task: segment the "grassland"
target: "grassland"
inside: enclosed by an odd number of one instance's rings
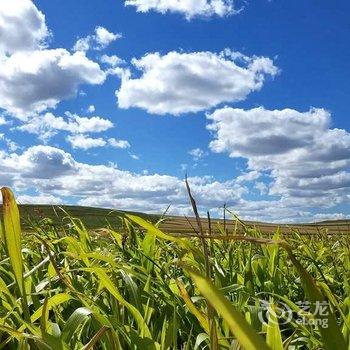
[[[108,350],[233,349],[262,350],[303,349],[350,350],[350,244],[348,235],[337,233],[329,234],[324,230],[316,229],[312,235],[303,235],[294,230],[286,232],[275,227],[273,234],[265,235],[254,224],[238,223],[234,228],[231,223],[211,222],[212,230],[208,230],[207,223],[193,220],[189,226],[194,234],[174,235],[161,229],[156,217],[141,216],[128,213],[115,213],[115,224],[110,225],[100,215],[89,223],[90,228],[105,227],[103,234],[87,228],[78,220],[62,215],[53,218],[44,209],[27,222],[26,233],[21,232],[18,209],[11,192],[5,188],[2,192],[4,201],[0,248],[0,349],[43,349],[60,350],[101,349]],[[75,208],[74,217],[81,209],[86,219],[88,209]]]
[[[61,225],[70,221],[70,218],[75,218],[82,221],[88,230],[96,230],[110,226],[116,229],[122,227],[122,222],[121,217],[125,214],[133,214],[155,223],[161,218],[165,219],[159,225],[160,229],[168,233],[181,234],[194,233],[198,231],[195,217],[151,215],[143,213],[100,208],[78,206],[36,205],[18,205],[21,218],[22,229],[27,230],[34,224],[45,218],[52,220],[53,225]],[[334,220],[311,223],[299,224],[281,224],[250,221],[245,221],[244,224],[249,227],[255,228],[263,233],[271,234],[275,232],[278,227],[282,233],[298,232],[300,234],[315,234],[321,231],[331,234],[350,234],[350,220]],[[234,231],[243,232],[244,228],[239,221],[230,219],[225,220],[221,219],[212,219],[211,226],[212,231],[218,233],[223,229],[228,233]],[[208,221],[205,217],[201,219],[204,230],[207,232],[209,228]],[[0,217],[2,214],[2,210],[0,205]]]

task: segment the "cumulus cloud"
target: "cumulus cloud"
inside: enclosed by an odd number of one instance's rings
[[[45,17],[30,0],[0,1],[0,108],[13,115],[23,120],[27,117],[54,107],[62,100],[76,96],[79,86],[83,84],[102,84],[107,76],[101,69],[99,64],[87,58],[83,52],[77,52],[73,54],[62,48],[54,49],[47,49],[47,43],[50,33],[45,22]],[[96,30],[96,45],[103,48],[112,38],[114,34],[107,31],[99,26]]]
[[[108,143],[111,147],[123,149],[130,148],[130,143],[128,141],[124,140],[120,140],[113,138],[109,138],[108,141]]]
[[[313,221],[313,214],[309,211],[302,207],[298,205],[291,205],[291,203],[287,203],[283,200],[260,200],[256,201],[250,200],[241,200],[239,204],[234,209],[235,213],[240,217],[246,220],[265,222],[278,223],[296,223],[300,222],[304,223]]]
[[[27,184],[32,186],[37,181],[44,180],[48,180],[71,174],[74,174],[77,168],[76,162],[71,155],[59,149],[46,146],[35,146],[28,149],[21,154],[11,153],[8,155],[2,154],[2,160],[1,178],[12,178],[12,183],[25,188]],[[6,186],[6,180],[4,184]]]
[[[186,17],[188,20],[194,17],[204,17],[217,16],[222,17],[234,14],[240,12],[235,10],[233,0],[159,0],[125,0],[125,6],[134,6],[138,12],[144,12],[155,11],[163,14],[167,12],[175,13],[179,13]]]
[[[237,182],[239,183],[250,182],[258,179],[261,175],[258,171],[254,170],[249,172],[248,172],[238,176],[236,179]]]
[[[106,145],[106,141],[102,138],[94,138],[84,135],[78,134],[76,135],[71,135],[67,136],[66,140],[71,144],[73,148],[77,149],[77,148],[81,149],[86,150],[91,148],[102,147]]]
[[[254,188],[257,189],[260,193],[262,195],[266,195],[268,192],[268,187],[264,182],[258,181],[256,183],[255,181]]]
[[[13,152],[20,148],[18,144],[10,139],[11,138],[6,137],[3,133],[0,133],[0,141],[1,141],[5,144],[9,151]]]
[[[90,48],[90,36],[82,38],[80,38],[77,40],[73,47],[73,49],[74,51],[85,52],[89,50]]]
[[[189,151],[188,154],[192,156],[193,160],[196,162],[202,159],[206,156],[207,156],[207,152],[206,152],[199,148],[196,148]]]
[[[105,74],[100,68],[98,64],[88,59],[83,53],[79,52],[71,54],[65,49],[56,49],[52,50],[45,50],[26,52],[18,52],[3,60],[0,69],[0,107],[15,115],[20,119],[24,119],[29,115],[43,111],[49,108],[53,108],[63,99],[69,98],[76,95],[80,84],[102,84],[105,79]]]
[[[125,63],[126,62],[119,57],[115,55],[109,55],[103,54],[100,59],[101,63],[104,63],[114,68],[120,65]]]
[[[97,138],[93,138],[86,135],[80,134],[72,135],[67,136],[66,140],[71,144],[73,148],[87,150],[93,148],[108,146],[115,148],[124,149],[129,148],[130,146],[129,142],[125,140],[120,140],[113,138],[106,139],[101,137]]]
[[[121,78],[125,75],[129,75],[129,69],[124,67],[123,66],[127,63],[119,57],[115,55],[107,55],[105,54],[100,57],[100,63],[104,65],[106,67],[105,70],[106,75],[115,75]]]
[[[49,31],[46,25],[44,14],[36,8],[32,1],[28,0],[16,0],[6,1],[0,1],[0,56],[6,54],[11,54],[18,51],[24,51],[33,50],[45,46],[45,41],[49,35]]]
[[[105,28],[101,26],[97,26],[95,30],[95,39],[98,46],[96,46],[100,49],[106,48],[110,43],[122,37],[121,34],[117,34],[110,32]]]
[[[314,217],[315,221],[320,221],[337,220],[348,220],[350,219],[350,215],[347,215],[343,213],[317,213],[319,214],[315,214]]]
[[[85,52],[91,49],[100,50],[104,49],[114,41],[121,38],[123,36],[120,34],[112,33],[105,28],[101,26],[97,26],[95,29],[94,34],[89,36],[78,39],[73,48],[74,51],[78,51]]]
[[[56,116],[50,112],[43,115],[35,116],[27,121],[16,129],[38,135],[41,140],[45,141],[52,137],[59,131],[64,131],[75,134],[80,133],[96,133],[108,130],[113,127],[113,123],[109,120],[97,116],[87,117],[83,117],[67,112],[66,115],[69,118],[64,118],[60,116]]]
[[[235,109],[226,107],[218,110],[208,116],[210,123],[207,128],[213,132],[214,140],[209,144],[213,152],[226,152],[232,157],[242,157],[248,160],[248,168],[253,171],[268,172],[272,179],[269,188],[269,194],[280,196],[290,204],[297,203],[305,207],[318,206],[332,206],[349,200],[350,188],[350,134],[344,130],[331,128],[331,116],[325,109],[315,109],[302,113],[292,109],[276,110],[267,110],[261,107],[249,110]]]
[[[124,109],[134,107],[145,109],[150,113],[162,115],[169,113],[175,115],[190,112],[196,112],[208,109],[224,102],[237,102],[245,99],[249,93],[260,90],[264,83],[266,76],[275,76],[279,70],[268,57],[249,57],[239,54],[235,54],[228,50],[219,54],[208,52],[180,53],[174,51],[162,56],[158,53],[150,53],[139,59],[133,59],[132,64],[143,74],[138,78],[132,78],[130,74],[123,74],[120,88],[116,93],[119,107]]]
[[[90,113],[94,113],[95,111],[95,106],[93,105],[89,105],[87,109],[87,112]]]
[[[189,213],[189,204],[183,180],[173,176],[157,174],[139,174],[119,169],[114,165],[92,165],[78,162],[68,153],[60,149],[48,146],[32,146],[21,154],[6,154],[0,153],[0,159],[2,166],[0,170],[0,176],[3,185],[9,185],[19,192],[33,189],[43,196],[73,197],[79,204],[109,207],[117,207],[121,209],[129,209],[160,213],[171,203],[174,213]],[[232,204],[237,202],[244,189],[234,183],[234,181],[218,182],[209,177],[193,177],[189,180],[198,201],[205,208],[215,208],[221,206],[225,202]]]
[[[47,204],[56,205],[60,205],[64,204],[64,200],[61,198],[57,196],[49,195],[45,195],[39,194],[34,196],[30,195],[25,195],[25,194],[17,197],[17,202],[21,204],[44,204],[49,205]]]
[[[10,153],[0,152],[0,160],[2,165],[0,172],[1,184],[13,187],[18,194],[25,195],[29,190],[38,194],[39,198],[67,198],[70,204],[77,203],[81,205],[96,206],[129,210],[137,210],[145,212],[161,213],[171,203],[171,214],[190,215],[191,211],[183,179],[173,176],[144,172],[140,174],[120,169],[115,164],[103,165],[93,165],[79,162],[73,158],[71,154],[60,149],[48,146],[33,146],[21,153]],[[320,220],[326,216],[330,218],[334,214],[314,214],[307,209],[307,203],[297,203],[291,198],[255,201],[243,199],[248,190],[235,179],[224,181],[216,181],[211,177],[189,177],[192,190],[196,198],[202,215],[209,209],[215,215],[222,215],[222,207],[224,203],[245,220],[260,220],[274,222],[306,222]]]
[[[131,147],[128,141],[119,139],[102,137],[94,138],[86,134],[99,133],[103,132],[115,126],[110,120],[102,118],[98,116],[86,117],[82,117],[76,114],[66,112],[64,117],[60,116],[56,116],[52,113],[48,113],[35,116],[24,122],[15,129],[37,135],[39,139],[46,143],[48,140],[59,132],[63,131],[70,134],[66,136],[66,141],[75,149],[81,149],[86,150],[93,148],[108,146],[114,148],[125,149]]]

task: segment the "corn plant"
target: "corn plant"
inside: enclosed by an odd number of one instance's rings
[[[350,349],[350,246],[348,237],[341,235],[328,236],[326,232],[311,236],[301,236],[296,232],[286,236],[277,231],[271,238],[253,228],[246,226],[243,233],[229,232],[222,227],[222,235],[201,230],[198,216],[198,234],[172,235],[162,231],[155,225],[137,216],[120,214],[123,228],[110,226],[97,233],[87,230],[80,220],[69,217],[59,225],[53,225],[50,220],[33,218],[28,230],[21,232],[19,212],[12,192],[7,188],[2,188],[3,212],[0,240],[0,349],[107,349],[144,349],[148,350],[187,349],[260,349],[320,349],[335,350]],[[281,304],[289,309],[288,315],[282,312]],[[261,301],[267,303],[262,312]],[[315,309],[321,305],[322,313]],[[305,303],[311,307],[304,310]],[[301,315],[304,322],[298,321]]]

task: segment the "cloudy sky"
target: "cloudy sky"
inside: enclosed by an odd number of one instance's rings
[[[186,172],[201,211],[210,210],[213,216],[221,214],[224,203],[243,218],[268,221],[301,222],[350,217],[350,46],[349,3],[345,0],[334,2],[258,0],[73,0],[1,0],[0,7],[0,184],[13,187],[20,203],[76,204],[161,213],[169,205],[172,214],[190,214],[183,178]]]

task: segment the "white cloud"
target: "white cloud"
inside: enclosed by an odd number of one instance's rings
[[[104,63],[114,68],[120,65],[125,63],[126,62],[119,57],[115,55],[110,55],[103,54],[105,55],[102,55],[100,60],[102,64],[103,63]]]
[[[76,51],[86,52],[87,51],[90,49],[90,42],[91,38],[89,35],[88,37],[80,38],[78,39],[74,45],[73,50]]]
[[[114,164],[104,165],[93,165],[79,162],[74,159],[71,154],[57,148],[46,146],[32,146],[21,154],[0,152],[0,176],[3,185],[11,186],[20,194],[24,194],[28,191],[34,191],[42,197],[66,198],[69,203],[77,203],[82,205],[97,206],[157,213],[162,213],[171,203],[171,214],[190,215],[191,211],[183,179],[174,176],[143,173],[139,174],[119,169]],[[242,198],[248,191],[234,180],[219,182],[210,177],[193,177],[189,179],[193,193],[203,215],[208,208],[214,215],[221,215],[224,202],[244,219],[259,220],[274,222],[306,222],[313,221],[334,215],[325,213],[315,215],[305,209],[307,205],[297,203],[289,198],[284,198],[277,200],[249,201]]]
[[[259,221],[263,222],[290,223],[296,223],[301,222],[305,223],[314,221],[312,213],[299,206],[286,203],[282,200],[265,200],[253,201],[241,200],[238,205],[233,208],[234,212],[240,217],[246,220]]]
[[[144,12],[155,11],[163,14],[167,12],[179,13],[185,16],[188,20],[194,17],[203,17],[218,16],[222,17],[234,14],[240,11],[235,11],[233,0],[163,0],[125,0],[125,6],[134,6],[138,12]]]
[[[87,149],[94,148],[108,146],[115,148],[123,149],[130,148],[130,145],[128,141],[124,140],[118,140],[114,138],[105,139],[101,137],[99,138],[93,138],[86,135],[81,134],[78,134],[74,135],[68,135],[66,139],[72,146],[73,148],[78,149],[89,150]]]
[[[130,148],[130,143],[128,141],[124,140],[120,140],[113,138],[109,138],[108,141],[108,143],[111,147],[123,149]]]
[[[95,111],[95,106],[93,105],[89,105],[87,109],[87,112],[90,113],[94,113]]]
[[[21,195],[17,197],[17,202],[21,204],[48,204],[55,205],[64,204],[64,202],[61,197],[50,195],[45,195],[39,194],[35,196],[27,195]]]
[[[248,159],[248,168],[253,171],[268,171],[273,181],[269,185],[269,194],[279,196],[291,206],[297,203],[305,208],[315,206],[331,206],[348,201],[350,193],[350,134],[344,130],[330,128],[331,121],[329,113],[322,109],[313,109],[303,113],[289,109],[269,111],[261,107],[250,110],[227,108],[217,110],[207,117],[212,122],[207,127],[214,133],[214,139],[210,144],[210,148],[215,152],[227,152],[232,157],[242,157]]]
[[[245,99],[250,92],[260,90],[267,75],[274,76],[279,71],[270,59],[263,57],[249,57],[239,54],[234,55],[231,51],[227,50],[219,54],[208,52],[200,52],[188,53],[170,52],[162,57],[159,53],[148,54],[140,59],[133,59],[132,64],[143,73],[140,78],[132,78],[129,73],[123,75],[120,89],[116,92],[119,108],[138,107],[146,110],[150,113],[163,115],[168,113],[175,115],[190,112],[196,112],[208,109],[224,102],[236,102]]]
[[[118,34],[110,32],[105,28],[101,26],[96,26],[95,30],[93,35],[88,35],[87,37],[79,38],[75,44],[73,48],[74,51],[78,51],[85,52],[91,49],[100,50],[104,49],[114,41],[121,38],[123,36],[118,33]]]
[[[24,188],[28,185],[32,186],[44,179],[48,180],[58,178],[69,174],[73,174],[78,169],[75,161],[71,155],[59,149],[46,146],[33,146],[25,151],[21,154],[12,153],[8,155],[2,154],[2,169],[0,170],[1,178],[4,176],[3,184],[6,184],[6,179],[11,179],[14,186]]]
[[[33,50],[45,46],[45,41],[49,35],[49,31],[45,23],[45,17],[42,12],[36,8],[32,1],[28,0],[2,0],[0,3],[0,56],[4,54],[11,54],[18,51],[22,51]]]
[[[1,167],[0,172],[2,184],[11,186],[18,192],[34,190],[44,196],[72,197],[81,204],[147,211],[160,213],[171,203],[173,213],[189,213],[190,207],[183,180],[173,176],[154,174],[138,174],[122,170],[113,165],[91,165],[78,162],[68,153],[62,150],[47,146],[34,146],[19,154],[0,154]],[[245,190],[232,181],[222,182],[215,181],[210,177],[194,177],[189,179],[194,193],[200,205],[207,209],[216,208],[226,202],[233,204],[237,202],[239,197]]]
[[[110,32],[105,28],[101,26],[97,26],[95,30],[95,39],[99,49],[101,49],[105,48],[111,43],[116,40],[121,38],[121,34],[117,34]]]
[[[315,214],[314,217],[315,221],[320,221],[337,220],[348,220],[350,219],[350,215],[347,215],[343,213],[317,213],[319,214]]]
[[[102,138],[93,138],[85,135],[79,134],[75,135],[68,135],[66,139],[72,146],[73,148],[87,150],[91,148],[102,147],[106,145],[106,141]]]
[[[189,151],[188,154],[192,156],[193,160],[197,162],[198,161],[202,159],[206,156],[207,156],[207,152],[206,152],[199,148],[196,148]]]
[[[106,65],[108,67],[105,71],[106,75],[115,75],[121,78],[126,75],[129,75],[129,69],[121,66],[126,64],[126,62],[119,57],[115,55],[105,55],[105,54],[101,56],[100,61],[101,63]]]
[[[18,144],[10,139],[11,138],[6,137],[3,133],[0,133],[0,141],[2,141],[4,142],[6,146],[9,151],[13,152],[20,148]]]
[[[102,84],[105,79],[105,74],[100,68],[98,64],[88,59],[83,53],[79,52],[71,54],[65,49],[56,49],[52,50],[45,50],[26,52],[18,52],[9,57],[4,59],[0,67],[0,107],[15,115],[20,119],[24,119],[29,115],[43,111],[49,108],[53,108],[63,99],[74,97],[77,93],[79,85],[84,84]]]
[[[0,126],[3,125],[7,124],[7,123],[6,119],[2,116],[0,114]]]
[[[237,183],[240,183],[253,181],[259,178],[261,175],[258,171],[254,170],[252,171],[247,172],[249,173],[244,173],[236,178]]]
[[[86,57],[84,53],[78,52],[72,54],[63,48],[51,49],[46,49],[50,33],[45,22],[45,17],[30,0],[0,1],[0,108],[13,115],[23,120],[27,117],[54,107],[62,100],[76,96],[79,86],[83,84],[102,84],[107,75],[101,69],[99,65]],[[112,33],[98,29],[98,46],[104,45],[110,40]]]
[[[268,186],[263,182],[259,182],[261,181],[257,182],[256,182],[254,186],[260,193],[262,195],[266,195],[268,192]]]
[[[58,117],[51,113],[47,113],[43,115],[36,116],[24,122],[25,123],[16,129],[38,135],[41,140],[45,141],[56,134],[59,131],[64,131],[75,134],[84,133],[96,133],[108,130],[113,127],[113,123],[110,121],[97,116],[89,117],[83,117],[67,112],[66,115],[68,119],[62,117]]]

